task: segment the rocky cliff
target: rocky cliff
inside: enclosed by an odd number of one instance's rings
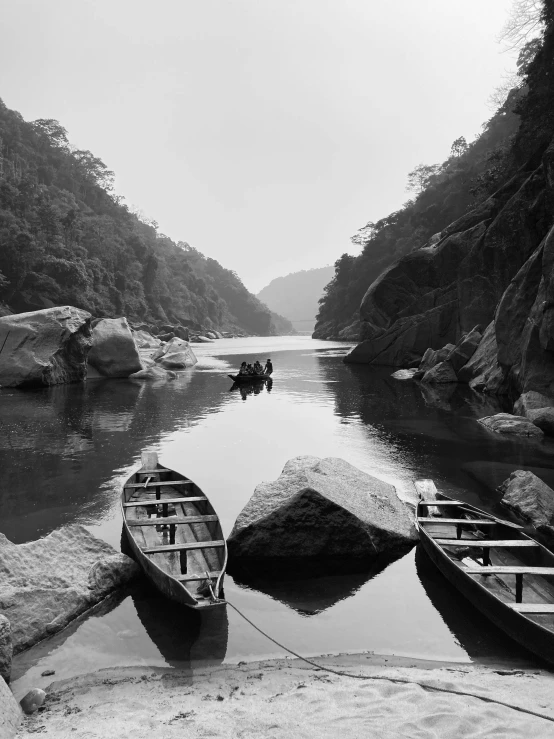
[[[554,107],[554,3],[548,2],[545,6],[546,29],[542,46],[528,69],[526,93],[517,105],[522,120],[510,150],[509,177],[496,191],[442,231],[440,237],[400,259],[368,288],[361,305],[363,340],[344,361],[405,367],[418,364],[427,348],[436,349],[457,341],[478,324],[484,331],[482,342],[488,346],[477,354],[488,366],[481,388],[491,392],[516,394],[532,390],[554,395]]]

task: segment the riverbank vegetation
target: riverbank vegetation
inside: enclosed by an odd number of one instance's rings
[[[95,316],[125,316],[141,322],[182,324],[195,328],[239,329],[250,333],[266,335],[292,332],[292,326],[287,320],[273,313],[247,290],[236,273],[223,267],[184,242],[175,242],[159,232],[157,224],[133,213],[113,190],[114,174],[95,154],[70,146],[66,130],[55,120],[47,119],[25,122],[19,113],[9,110],[0,99],[0,301],[12,311],[26,311],[67,304],[88,310]]]

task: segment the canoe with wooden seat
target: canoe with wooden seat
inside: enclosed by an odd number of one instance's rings
[[[525,533],[519,525],[498,518],[462,501],[456,501],[438,492],[432,480],[421,480],[414,483],[420,499],[416,507],[416,520],[422,548],[442,573],[479,611],[520,644],[541,658],[554,665],[554,554]]]
[[[128,540],[137,560],[147,576],[164,595],[182,604],[198,610],[222,605],[223,580],[227,563],[227,548],[218,516],[208,498],[192,480],[159,464],[156,453],[146,452],[142,454],[142,467],[134,473],[124,485],[121,497],[121,507],[124,525]]]

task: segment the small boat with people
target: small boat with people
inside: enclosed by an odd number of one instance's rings
[[[228,377],[237,383],[252,382],[258,382],[270,379],[273,372],[273,367],[271,359],[267,359],[265,367],[262,367],[261,363],[257,360],[254,364],[247,364],[244,360],[242,363],[238,374],[234,375],[229,374]]]
[[[554,665],[554,554],[527,534],[517,524],[500,519],[473,506],[438,492],[432,480],[418,480],[415,485],[420,499],[416,506],[416,520],[422,548],[446,578],[486,617],[517,642],[544,660]]]
[[[193,481],[158,463],[157,453],[145,451],[142,455],[142,465],[124,484],[121,496],[121,507],[124,527],[131,549],[146,575],[161,592],[171,599],[196,610],[201,610],[223,604],[221,597],[227,561],[227,546],[218,516],[208,498]]]

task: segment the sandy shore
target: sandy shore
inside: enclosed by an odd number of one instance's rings
[[[320,739],[326,737],[347,737],[443,739],[532,737],[538,739],[554,737],[554,674],[546,671],[504,670],[475,666],[362,655],[318,658],[320,665],[372,678],[358,679],[327,673],[298,660],[281,660],[215,667],[189,671],[153,668],[125,668],[104,670],[77,678],[51,683],[46,704],[40,712],[25,719],[17,735],[22,738],[40,733],[44,737],[91,739],[160,739],[210,737]],[[489,701],[498,701],[551,717],[551,721]],[[471,697],[456,695],[455,692],[471,693]]]

